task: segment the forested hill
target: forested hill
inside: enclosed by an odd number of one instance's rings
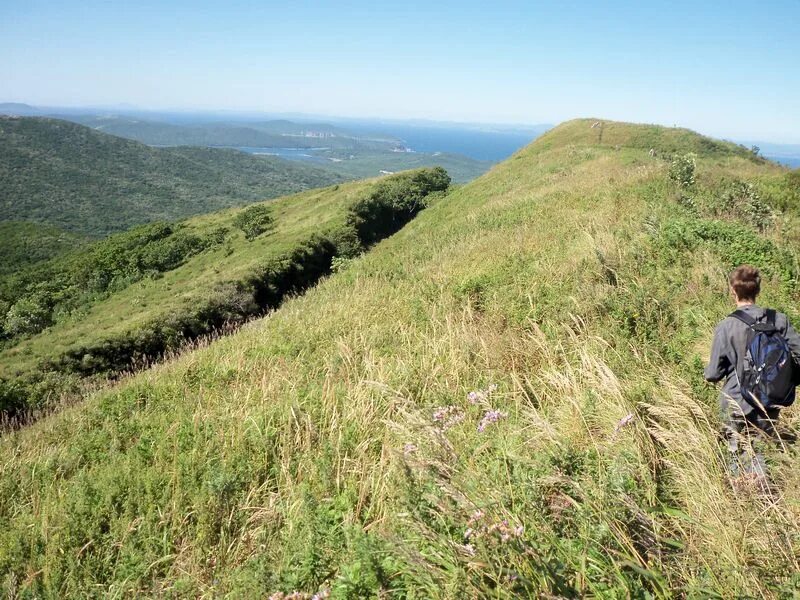
[[[324,170],[271,157],[253,156],[232,150],[182,147],[172,148],[152,148],[138,142],[109,135],[71,122],[39,117],[0,117],[0,221],[19,220],[50,224],[74,232],[98,237],[143,223],[159,220],[172,220],[339,182],[342,177]]]

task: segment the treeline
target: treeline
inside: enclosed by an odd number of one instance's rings
[[[35,373],[0,380],[0,412],[12,417],[31,409],[46,408],[50,400],[74,389],[80,378],[97,374],[112,375],[155,359],[195,338],[278,307],[287,295],[299,293],[330,272],[335,257],[351,258],[403,227],[426,206],[432,194],[447,190],[451,177],[439,167],[400,174],[378,182],[365,196],[356,200],[349,208],[343,225],[328,233],[312,235],[293,250],[265,264],[238,280],[215,286],[204,299],[175,313],[162,315],[115,338],[99,336],[96,341],[69,350],[40,364]],[[222,226],[200,235],[184,224],[154,223],[99,241],[85,250],[41,265],[0,281],[0,305],[4,343],[11,346],[21,337],[34,335],[63,318],[73,318],[90,307],[92,303],[147,277],[158,278],[165,272],[178,268],[193,256],[225,241],[232,231]],[[273,220],[266,205],[257,205],[239,212],[230,223],[250,239],[271,229]]]

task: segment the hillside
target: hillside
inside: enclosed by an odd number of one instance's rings
[[[106,134],[69,122],[37,117],[16,118],[0,117],[0,221],[22,220],[48,224],[77,233],[98,237],[152,221],[177,219],[335,183],[342,178],[328,171],[271,157],[256,157],[232,150],[197,148],[151,148],[139,143]]]
[[[84,377],[117,373],[136,367],[205,334],[229,327],[279,305],[285,295],[298,293],[329,272],[333,258],[349,259],[408,222],[424,205],[430,192],[444,192],[450,181],[444,170],[414,170],[378,180],[337,185],[242,208],[213,213],[178,223],[151,223],[107,238],[56,259],[0,279],[0,411],[11,413],[51,407],[54,397],[71,389]]]
[[[715,323],[730,310],[725,274],[737,262],[753,262],[765,271],[764,300],[800,322],[797,263],[800,178],[737,147],[681,130],[578,119],[559,126],[485,175],[432,204],[401,231],[267,317],[232,335],[121,382],[74,407],[0,439],[0,570],[6,590],[36,596],[284,597],[305,598],[330,589],[333,598],[792,597],[800,584],[800,469],[795,445],[769,451],[774,488],[767,496],[729,482],[717,436],[716,391],[702,382],[701,368]],[[785,427],[798,431],[797,408],[784,416]]]
[[[481,175],[489,169],[492,163],[453,153],[397,152],[393,150],[404,147],[403,141],[390,136],[366,133],[355,133],[323,123],[305,124],[282,120],[258,122],[231,123],[219,122],[184,125],[119,116],[69,115],[63,119],[74,121],[103,132],[157,146],[170,146],[231,147],[258,151],[258,155],[265,155],[272,149],[304,149],[316,160],[308,162],[334,172],[347,179],[358,179],[378,176],[383,172],[396,172],[410,169],[439,166],[447,170],[456,182],[467,182]]]
[[[0,256],[4,257],[0,265],[0,277],[67,253],[86,244],[89,240],[83,236],[61,230],[55,227],[33,223],[12,221],[10,222],[0,222]]]

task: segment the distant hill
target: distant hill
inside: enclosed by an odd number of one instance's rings
[[[44,114],[43,110],[27,104],[6,102],[7,103],[0,103],[0,115],[29,116],[39,116]]]
[[[66,121],[39,117],[0,117],[0,221],[21,220],[50,224],[73,232],[99,237],[141,223],[159,220],[172,220],[335,183],[342,180],[341,176],[312,166],[270,157],[253,156],[233,150],[190,147],[154,148]]]
[[[57,115],[58,117],[85,125],[94,129],[154,146],[262,147],[289,148],[316,148],[321,146],[340,149],[382,149],[387,150],[399,145],[400,141],[391,137],[357,136],[342,129],[328,124],[299,123],[283,120],[239,123],[213,122],[190,124],[178,124],[142,119],[121,115]]]

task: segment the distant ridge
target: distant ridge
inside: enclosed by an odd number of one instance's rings
[[[137,142],[110,135],[67,121],[38,117],[0,117],[0,220],[23,220],[49,224],[78,233],[97,236],[127,229],[133,225],[156,220],[172,220],[343,181],[341,176],[308,165],[289,162],[273,157],[256,157],[232,150],[200,148],[152,148]]]

